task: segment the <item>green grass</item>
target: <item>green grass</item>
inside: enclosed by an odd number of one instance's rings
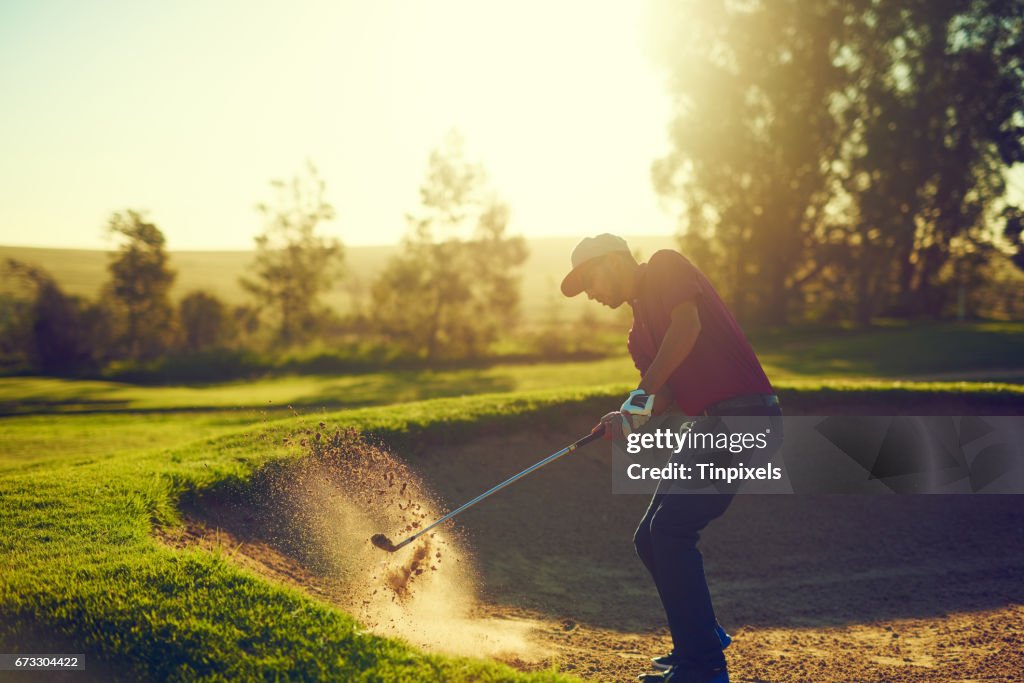
[[[527,364],[498,364],[488,367],[456,369],[386,371],[337,375],[295,375],[215,384],[174,386],[143,386],[118,382],[29,377],[0,377],[0,415],[73,412],[254,410],[279,411],[291,408],[302,411],[399,403],[436,397],[522,391],[597,384],[636,382],[637,372],[625,355],[601,360]],[[755,336],[754,343],[774,384],[782,390],[823,382],[837,386],[862,381],[889,383],[924,377],[1024,383],[1024,323],[989,323],[966,325],[894,326],[860,333],[815,331]],[[942,390],[956,390],[952,383]]]
[[[753,335],[755,348],[771,377],[779,379],[837,377],[907,378],[922,375],[944,375],[948,373],[973,373],[982,379],[999,377],[999,373],[985,374],[996,370],[1016,370],[1015,381],[1024,381],[1024,323],[982,323],[888,324],[864,331],[846,330],[789,330],[773,334]]]
[[[94,411],[163,411],[243,409],[334,408],[401,403],[435,397],[456,396],[635,381],[636,371],[629,359],[623,357],[596,361],[529,365],[498,365],[487,368],[436,371],[428,370],[369,373],[340,376],[292,376],[200,386],[152,387],[113,382],[31,377],[0,378],[0,414],[19,414]]]
[[[149,414],[127,413],[52,416],[34,415],[2,420],[3,443],[0,447],[0,476],[6,469],[42,467],[52,462],[81,466],[150,449],[168,449],[186,442],[204,439],[266,422],[273,416],[255,411],[213,411],[201,413],[168,413]],[[277,414],[280,419],[288,414]]]
[[[863,379],[836,380],[797,379],[775,383],[784,410],[794,414],[825,415],[829,414],[916,415],[1017,415],[1024,412],[1024,385],[993,382],[922,382]]]
[[[251,679],[535,681],[564,680],[553,673],[523,675],[495,663],[422,654],[401,643],[367,634],[348,616],[301,593],[265,581],[234,566],[226,556],[198,551],[170,551],[151,540],[154,524],[174,524],[176,501],[183,495],[227,481],[245,480],[266,461],[300,455],[284,438],[322,418],[300,417],[242,428],[224,423],[215,415],[197,433],[181,415],[151,427],[152,445],[138,446],[142,433],[117,435],[100,457],[86,457],[71,445],[83,436],[82,416],[56,416],[43,425],[38,417],[8,418],[19,445],[0,458],[7,467],[0,477],[0,647],[24,649],[25,644],[72,643],[91,660],[125,677],[152,680],[247,680]],[[353,426],[399,444],[458,438],[527,420],[552,423],[569,408],[594,410],[622,391],[621,386],[587,392],[573,391],[494,395],[465,399],[443,399],[384,408],[359,409],[326,416],[328,422]],[[24,461],[26,435],[45,427],[49,434],[36,446],[54,449],[44,464]],[[101,425],[117,431],[116,422]]]

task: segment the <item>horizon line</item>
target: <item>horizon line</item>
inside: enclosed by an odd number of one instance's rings
[[[0,248],[47,250],[80,251],[94,251],[101,252],[116,251],[115,247],[107,248],[92,246],[56,246],[52,245],[0,243]],[[243,252],[256,251],[256,246],[246,248],[240,247],[194,247],[166,248],[166,252]],[[568,239],[581,239],[591,233],[563,234],[538,236],[510,235],[510,237],[522,237],[528,241]],[[386,243],[354,244],[342,241],[343,248],[349,249],[393,247],[400,247],[402,243],[398,241]],[[631,238],[675,238],[678,234],[640,233],[624,233],[618,233],[628,241]]]

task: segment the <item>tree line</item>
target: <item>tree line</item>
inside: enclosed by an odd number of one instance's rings
[[[662,68],[674,103],[670,153],[653,163],[652,176],[659,193],[675,204],[680,220],[680,245],[719,283],[741,318],[779,325],[799,318],[867,324],[879,316],[942,317],[958,305],[976,309],[980,302],[963,298],[991,296],[997,281],[1006,297],[1003,307],[1019,315],[1024,263],[1021,208],[1007,201],[1007,168],[1024,161],[1024,3],[1020,0],[850,0],[694,1],[660,0],[651,31],[652,56]]]
[[[478,357],[519,318],[520,267],[528,256],[524,239],[507,235],[508,209],[491,187],[482,165],[466,158],[462,137],[453,131],[430,155],[418,212],[407,215],[408,229],[401,253],[393,258],[371,286],[371,307],[343,316],[325,306],[321,298],[345,276],[343,244],[322,234],[321,225],[335,216],[334,207],[325,199],[325,184],[312,164],[290,181],[272,180],[273,200],[256,205],[265,229],[255,239],[255,259],[239,283],[250,296],[249,304],[231,306],[207,291],[189,291],[175,306],[170,295],[176,274],[170,264],[163,232],[142,211],[128,210],[112,214],[105,231],[118,242],[108,265],[108,279],[97,302],[64,293],[52,275],[32,265],[9,259],[3,266],[9,294],[0,298],[0,354],[7,366],[26,366],[37,371],[63,373],[94,371],[115,362],[142,364],[176,353],[194,353],[233,348],[287,349],[348,332],[360,341],[387,345],[396,354],[430,359]]]

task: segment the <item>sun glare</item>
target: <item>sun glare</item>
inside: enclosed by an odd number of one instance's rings
[[[650,162],[666,149],[667,98],[641,47],[639,4],[559,2],[474,3],[467,1],[137,7],[109,21],[82,9],[59,15],[25,12],[0,30],[17,39],[17,57],[0,73],[0,85],[17,94],[0,141],[11,154],[1,161],[0,244],[102,247],[99,228],[111,211],[132,207],[148,210],[167,235],[171,249],[248,248],[259,227],[252,205],[266,197],[268,181],[299,173],[307,157],[319,167],[339,218],[328,228],[348,244],[394,243],[405,231],[403,214],[414,209],[430,150],[454,127],[465,137],[468,154],[485,165],[498,194],[511,206],[511,230],[529,237],[613,230],[626,233],[671,233],[671,219],[659,210],[649,178]],[[39,187],[59,190],[61,202],[39,201]],[[13,42],[0,54],[13,57]]]

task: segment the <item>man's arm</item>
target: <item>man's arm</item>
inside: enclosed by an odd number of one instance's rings
[[[689,301],[678,305],[672,310],[670,323],[656,356],[641,380],[638,388],[651,395],[657,395],[663,388],[668,379],[690,353],[695,344],[701,329],[701,325],[696,302]]]
[[[630,397],[619,411],[606,414],[601,421],[605,427],[605,438],[610,439],[623,433],[627,433],[642,426],[651,414],[660,414],[670,406],[673,398],[671,390],[665,383],[674,370],[679,366],[690,352],[695,344],[701,328],[696,302],[684,302],[673,309],[668,330],[654,359],[642,377],[638,388],[650,397],[654,395],[654,401],[646,413],[633,414],[627,411],[627,405],[635,392],[631,393]],[[626,422],[631,423],[628,429],[623,426]]]
[[[652,416],[659,416],[669,409],[674,405],[674,396],[670,386],[666,384],[658,391],[653,405],[652,412]]]

